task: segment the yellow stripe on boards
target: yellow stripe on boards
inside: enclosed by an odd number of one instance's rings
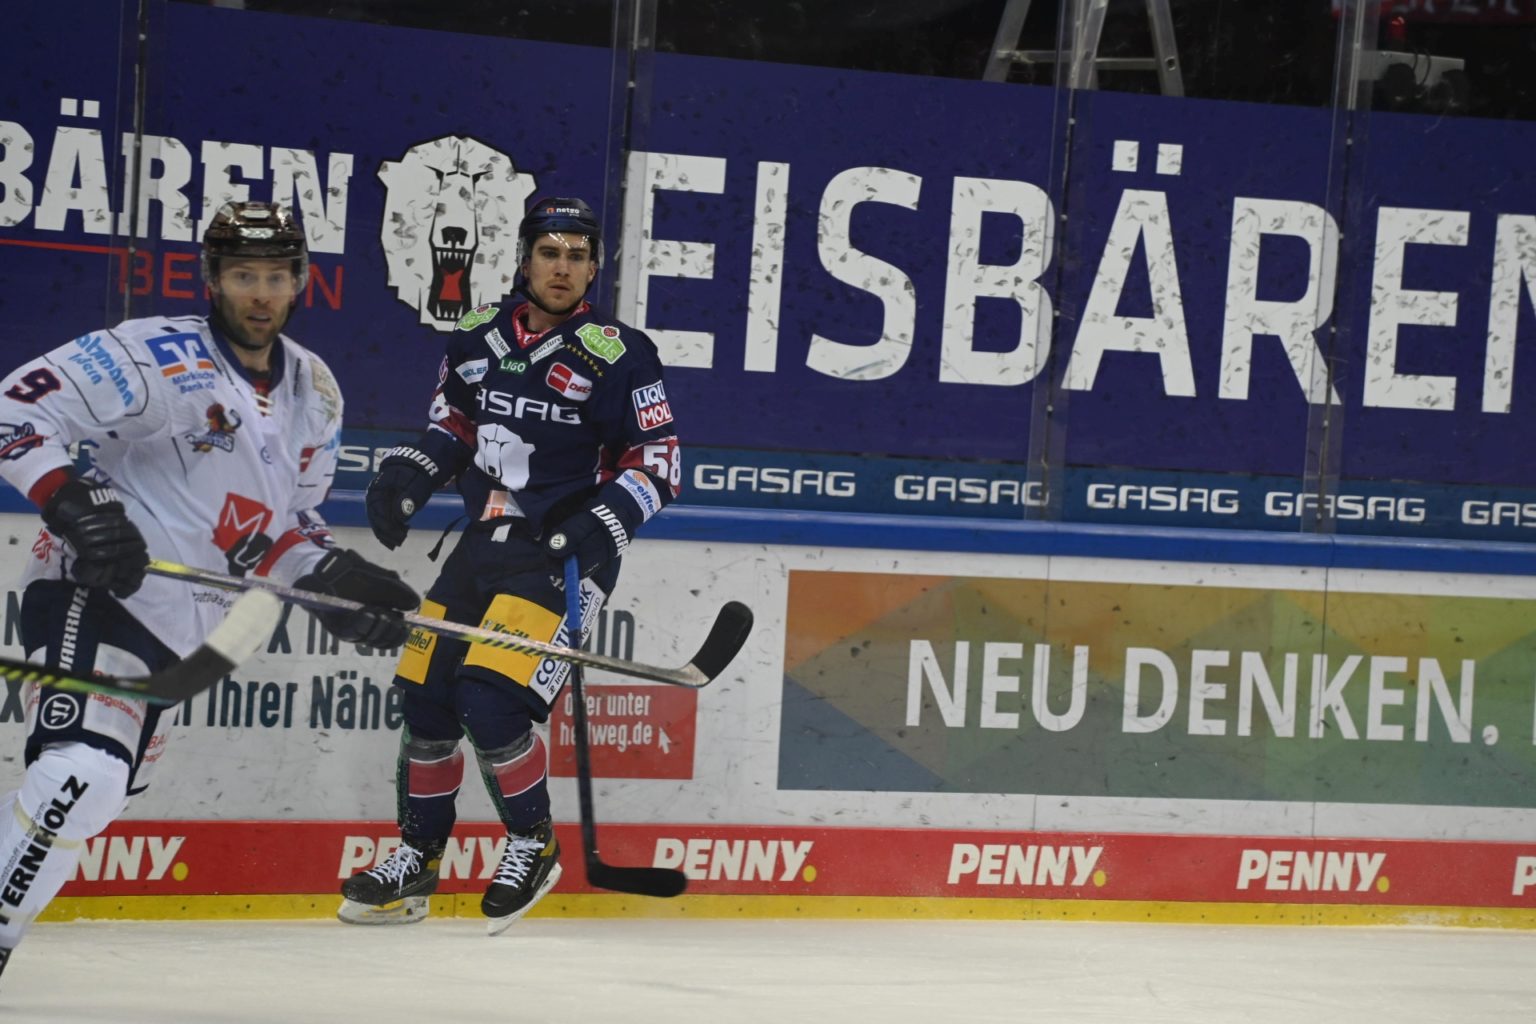
[[[530,913],[531,917],[718,919],[740,918],[795,919],[1048,920],[1242,925],[1423,926],[1536,930],[1536,909],[1516,908],[1215,903],[1145,901],[927,898],[851,896],[831,897],[695,895],[665,900],[618,894],[571,894],[548,896]],[[40,920],[290,920],[334,917],[341,898],[337,894],[295,894],[291,895],[62,897],[50,904]],[[433,895],[431,916],[481,919],[479,893]]]

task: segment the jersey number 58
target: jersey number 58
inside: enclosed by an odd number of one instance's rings
[[[675,438],[662,442],[645,444],[642,454],[646,469],[658,477],[667,481],[675,494],[681,484],[681,466]]]

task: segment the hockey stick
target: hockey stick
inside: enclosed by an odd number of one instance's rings
[[[215,684],[269,640],[281,612],[281,604],[273,595],[253,590],[235,600],[224,619],[194,651],[180,661],[148,676],[134,678],[105,675],[82,676],[41,665],[10,659],[0,659],[0,679],[82,692],[97,693],[167,705],[183,702]]]
[[[679,668],[658,667],[475,626],[470,626],[412,613],[402,615],[406,624],[442,635],[495,647],[540,654],[555,659],[676,686],[699,689],[709,685],[741,650],[752,627],[753,612],[741,602],[731,601],[722,606],[706,638],[693,659]],[[266,580],[230,576],[160,560],[150,561],[149,573],[225,590],[265,590],[284,601],[311,609],[354,610],[366,607],[361,603],[330,595],[288,587]]]
[[[588,884],[615,891],[657,897],[674,897],[686,890],[687,878],[681,871],[665,868],[616,866],[602,862],[597,845],[587,719],[582,680],[582,664],[572,663],[571,668],[575,754],[583,854]],[[581,592],[576,556],[570,556],[565,563],[566,624],[572,642],[579,645],[582,637]]]

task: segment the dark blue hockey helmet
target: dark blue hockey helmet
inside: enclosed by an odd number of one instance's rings
[[[594,264],[601,265],[601,224],[587,202],[575,197],[546,197],[535,202],[519,224],[519,264],[527,260],[530,250],[530,240],[551,233],[574,234],[586,236],[589,240]]]

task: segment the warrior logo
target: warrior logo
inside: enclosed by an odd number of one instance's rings
[[[472,137],[453,134],[411,146],[399,161],[383,161],[378,174],[387,191],[380,238],[388,266],[388,281],[401,301],[419,310],[421,323],[447,333],[471,308],[500,301],[510,293],[517,269],[516,227],[536,183],[532,175],[518,171],[509,156]]]
[[[195,452],[208,452],[215,448],[228,452],[232,452],[235,441],[235,433],[241,424],[239,416],[232,410],[227,411],[222,404],[214,403],[206,409],[205,414],[208,430],[204,433],[190,433],[185,435],[185,439]]]

